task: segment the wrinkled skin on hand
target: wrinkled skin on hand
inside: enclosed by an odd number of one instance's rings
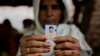
[[[28,35],[30,36],[25,36],[21,38],[20,42],[21,54],[23,56],[40,56],[42,52],[43,53],[46,53],[50,51],[50,47],[49,49],[50,45],[50,43],[45,41],[47,40],[47,37],[46,36],[40,35]],[[29,53],[27,50],[29,47]],[[37,54],[38,53],[40,54]]]
[[[58,36],[60,37],[56,37],[54,40],[54,42],[56,43],[55,50],[55,54],[54,52],[55,56],[80,56],[80,45],[78,40],[70,36]]]
[[[21,38],[20,43],[21,52],[22,56],[42,56],[42,53],[46,53],[50,51],[50,44],[51,43],[47,42],[46,43],[47,37],[43,35],[28,35],[30,36],[25,36]],[[56,37],[53,39],[55,43],[56,43],[54,56],[80,56],[80,48],[79,41],[76,39],[72,37],[68,36],[58,36],[60,37]],[[29,48],[29,53],[27,52],[27,48]]]

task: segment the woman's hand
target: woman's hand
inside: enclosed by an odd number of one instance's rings
[[[24,56],[40,56],[42,54],[41,53],[45,53],[50,51],[50,50],[49,46],[50,48],[50,43],[46,42],[47,38],[46,36],[40,35],[28,35],[30,36],[25,36],[21,38],[20,43],[21,55]],[[38,54],[36,53],[40,53],[40,54]]]
[[[72,37],[68,36],[63,36],[59,37],[56,37],[54,40],[54,42],[56,43],[55,50],[55,54],[54,52],[55,56],[80,56],[80,48],[79,41],[76,39]]]

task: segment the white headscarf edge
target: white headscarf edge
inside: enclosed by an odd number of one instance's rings
[[[72,0],[62,0],[63,4],[64,3],[66,10],[67,15],[65,15],[65,19],[64,23],[71,21],[72,21],[72,19],[74,12],[74,6]],[[33,0],[34,13],[34,17],[36,25],[36,27],[39,29],[37,30],[41,30],[39,31],[43,33],[44,31],[38,20],[39,9],[40,1],[41,0]]]

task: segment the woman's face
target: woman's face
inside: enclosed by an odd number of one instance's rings
[[[51,33],[53,33],[53,28],[50,28],[49,31]]]
[[[62,11],[60,8],[60,6],[57,1],[58,0],[42,0],[40,4],[39,17],[39,21],[40,23],[44,28],[45,24],[52,24],[56,25],[59,24],[60,19],[63,12]]]

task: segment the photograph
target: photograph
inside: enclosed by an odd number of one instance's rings
[[[55,36],[56,38],[57,26],[55,25],[45,25],[45,34],[48,38],[52,38],[52,40]]]

